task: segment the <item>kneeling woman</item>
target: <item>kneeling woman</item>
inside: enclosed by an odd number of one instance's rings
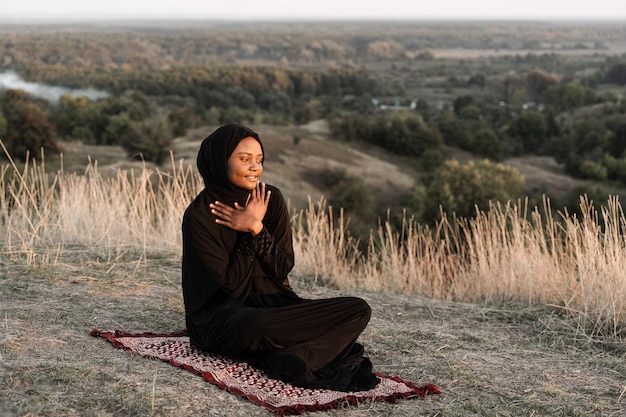
[[[301,298],[289,287],[288,275],[294,265],[290,218],[285,200],[278,188],[259,182],[263,171],[264,150],[258,134],[242,125],[226,125],[220,127],[202,142],[197,160],[198,168],[206,186],[185,211],[182,225],[183,239],[182,279],[187,327],[192,345],[202,350],[227,356],[245,358],[271,376],[301,387],[354,391],[372,389],[380,381],[372,372],[372,364],[363,354],[363,347],[355,341],[369,322],[371,309],[361,298],[347,297],[313,300]]]

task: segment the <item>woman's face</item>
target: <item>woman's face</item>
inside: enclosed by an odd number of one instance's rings
[[[228,160],[228,178],[231,183],[237,187],[249,190],[256,188],[261,176],[263,172],[263,165],[262,167],[263,155],[261,145],[257,140],[252,137],[248,137],[241,140],[231,155]]]

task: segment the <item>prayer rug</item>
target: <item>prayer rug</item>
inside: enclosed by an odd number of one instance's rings
[[[207,381],[236,395],[241,396],[271,411],[276,415],[292,415],[312,411],[322,411],[340,407],[346,404],[354,405],[365,402],[378,401],[394,402],[398,399],[405,399],[440,393],[439,387],[432,384],[419,387],[398,377],[375,373],[382,380],[373,390],[357,392],[344,392],[322,389],[308,389],[297,387],[269,377],[261,371],[245,362],[201,351],[190,345],[189,339],[185,331],[165,334],[146,333],[134,334],[118,331],[104,331],[94,328],[90,334],[110,341],[115,347],[128,351],[133,354],[162,360],[200,375]]]

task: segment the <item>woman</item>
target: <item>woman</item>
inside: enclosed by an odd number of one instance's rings
[[[371,362],[363,354],[363,347],[355,341],[369,322],[371,311],[369,305],[359,298],[349,297],[315,300],[301,299],[289,286],[288,275],[294,265],[290,219],[286,203],[279,189],[259,182],[263,171],[264,151],[258,135],[244,126],[232,124],[219,127],[202,142],[197,160],[198,168],[206,186],[185,211],[182,225],[183,239],[182,279],[187,327],[192,345],[207,352],[245,358],[271,376],[301,387],[354,391],[371,389],[380,381],[372,372]]]

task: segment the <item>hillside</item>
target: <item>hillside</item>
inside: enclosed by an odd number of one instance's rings
[[[352,215],[348,234],[359,236],[377,223],[372,214],[384,217],[388,208],[396,216],[413,186],[426,178],[420,159],[399,156],[362,141],[336,141],[320,118],[347,110],[368,117],[376,110],[361,111],[363,104],[416,105],[432,130],[442,109],[452,109],[457,98],[473,98],[475,119],[462,119],[459,132],[477,132],[475,120],[493,120],[488,127],[510,146],[512,118],[493,119],[504,95],[512,99],[511,108],[521,108],[538,95],[537,81],[558,82],[558,87],[599,98],[598,104],[555,110],[566,141],[579,120],[592,116],[603,123],[614,113],[618,122],[626,111],[626,86],[598,84],[611,60],[624,58],[626,24],[480,22],[332,23],[243,25],[194,23],[194,27],[165,26],[137,28],[126,21],[103,25],[8,25],[0,22],[0,71],[11,70],[38,86],[95,87],[112,93],[110,102],[77,102],[76,112],[58,112],[54,121],[63,156],[45,153],[50,188],[40,187],[39,176],[8,198],[26,205],[0,204],[5,247],[0,258],[0,312],[4,329],[0,341],[0,416],[265,416],[270,414],[180,368],[127,354],[88,334],[92,328],[166,332],[184,328],[184,309],[180,284],[180,216],[191,194],[168,191],[151,201],[151,184],[138,180],[131,188],[117,182],[55,182],[54,171],[83,173],[92,162],[101,176],[127,178],[118,171],[153,166],[129,159],[121,145],[123,136],[101,134],[140,109],[142,123],[158,127],[156,116],[184,116],[186,133],[172,141],[173,159],[194,168],[199,145],[220,120],[263,121],[249,125],[261,135],[266,153],[264,181],[279,187],[294,210],[304,209],[332,192],[326,184],[330,173],[339,169],[367,191],[350,201],[373,200],[366,222]],[[615,226],[598,235],[595,222],[575,222],[551,235],[505,216],[479,223],[476,243],[459,253],[456,238],[436,240],[422,232],[414,255],[395,236],[380,238],[382,244],[367,257],[344,255],[341,244],[325,247],[327,237],[308,233],[297,242],[298,260],[289,281],[303,297],[317,298],[349,295],[363,297],[372,307],[372,319],[361,339],[377,371],[403,377],[418,384],[436,382],[444,394],[395,404],[364,404],[314,416],[622,416],[626,402],[625,311],[623,216],[615,216]],[[554,158],[527,154],[503,161],[525,176],[524,192],[537,204],[543,192],[563,204],[571,190],[585,182],[568,176]],[[440,147],[444,157],[464,161],[477,158],[453,140]],[[362,69],[350,74],[343,91],[335,69]],[[306,217],[306,231],[331,229],[325,219],[319,228]],[[626,195],[625,189],[603,184],[605,191]],[[307,94],[294,86],[314,79]],[[0,174],[13,175],[0,160]],[[20,125],[6,131],[29,132]],[[157,169],[167,172],[172,167],[166,162]],[[225,65],[225,72],[204,71]],[[62,189],[78,192],[56,197]],[[307,108],[307,118],[293,117]]]
[[[95,253],[71,251],[50,265],[33,268],[0,259],[0,309],[3,319],[3,333],[0,343],[0,414],[4,416],[198,416],[224,416],[269,417],[272,413],[203,381],[201,377],[163,362],[135,356],[114,348],[107,342],[88,336],[93,327],[140,332],[167,332],[181,329],[184,325],[179,261],[171,257],[138,261],[129,254],[110,262],[100,261]],[[623,415],[626,389],[623,356],[571,335],[570,323],[545,308],[531,308],[514,305],[488,306],[436,300],[411,295],[334,289],[315,286],[295,276],[292,282],[300,295],[315,298],[349,295],[362,297],[373,307],[372,319],[361,339],[377,371],[409,380],[417,384],[436,383],[444,394],[403,401],[394,404],[378,403],[348,406],[326,413],[310,413],[305,415],[325,417],[402,416],[612,416]]]
[[[301,127],[251,126],[260,134],[266,154],[264,180],[279,187],[290,202],[293,208],[302,209],[308,206],[308,196],[315,202],[326,192],[320,178],[323,172],[335,169],[344,169],[348,175],[359,179],[371,188],[372,194],[377,196],[381,206],[391,203],[397,203],[410,191],[416,179],[420,174],[415,160],[391,155],[380,149],[349,142],[342,142],[329,139],[325,122],[317,121]],[[80,172],[85,168],[89,158],[97,162],[102,175],[107,175],[117,169],[127,169],[140,166],[141,163],[128,160],[122,148],[118,146],[99,146],[85,145],[74,142],[63,143],[63,158],[64,170]],[[214,130],[215,125],[191,130],[186,136],[175,139],[173,144],[174,160],[182,159],[195,167],[195,161],[201,141]],[[55,157],[47,157],[46,165],[54,170],[58,165]],[[295,144],[294,136],[298,136],[300,140]],[[167,169],[169,165],[165,164],[161,169]]]
[[[385,213],[387,209],[401,207],[407,195],[423,174],[418,159],[394,155],[382,149],[363,143],[338,141],[330,139],[326,123],[320,120],[299,127],[289,126],[252,126],[260,135],[267,153],[264,177],[265,181],[280,187],[292,208],[299,210],[307,207],[309,198],[315,203],[322,197],[328,198],[328,190],[323,183],[323,173],[336,169],[343,169],[351,177],[363,182],[375,199],[374,205],[377,213]],[[518,169],[525,178],[525,194],[536,194],[538,190],[562,201],[570,190],[584,182],[566,175],[561,167],[551,157],[526,156],[507,159],[504,163]],[[117,146],[95,146],[72,142],[63,144],[64,149],[63,160],[64,170],[81,172],[88,163],[88,158],[97,162],[102,174],[107,175],[119,168],[124,169],[138,167],[141,163],[128,160],[123,150]],[[195,159],[202,139],[214,130],[215,126],[207,126],[189,131],[187,135],[175,139],[173,145],[175,161],[182,159],[195,167]],[[476,157],[457,149],[447,149],[446,157],[466,161]],[[49,170],[58,168],[58,158],[48,156],[46,164]],[[605,187],[609,193],[624,195],[624,189]],[[168,169],[167,163],[160,169]]]

